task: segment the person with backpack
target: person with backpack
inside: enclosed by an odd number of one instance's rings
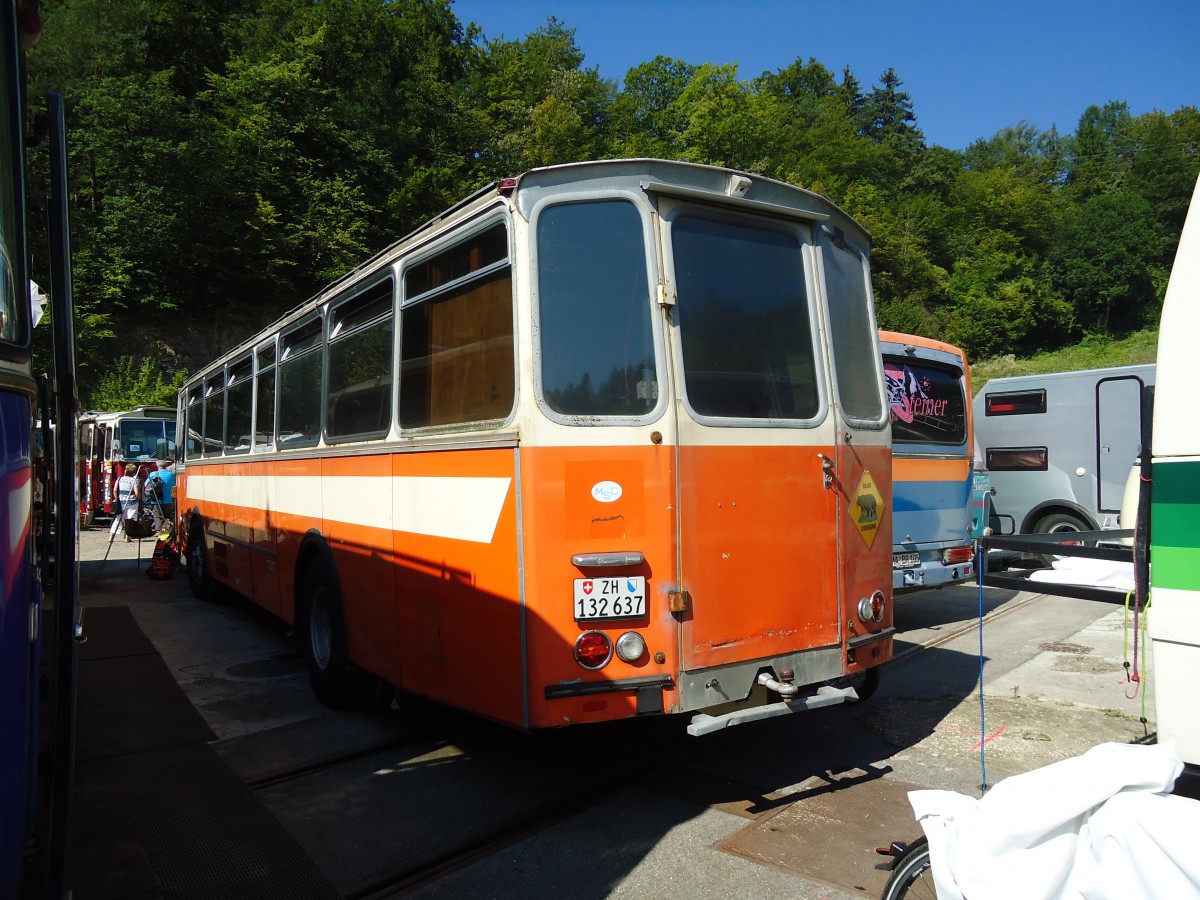
[[[175,483],[175,474],[172,467],[172,459],[160,459],[157,463],[157,469],[147,477],[147,488],[153,487],[155,491],[148,497],[154,513],[155,530],[160,531],[166,522],[174,523],[175,507],[173,499],[173,491]]]
[[[124,470],[124,474],[117,480],[116,489],[118,508],[110,528],[110,534],[114,535],[122,526],[122,520],[134,520],[138,518],[141,506],[142,486],[137,477],[138,469],[136,463],[127,463]],[[132,542],[131,538],[126,533],[125,542]]]

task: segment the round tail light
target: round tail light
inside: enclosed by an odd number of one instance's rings
[[[882,622],[886,603],[885,596],[882,591],[877,590],[868,598],[859,599],[858,614],[861,621],[866,622]]]
[[[610,638],[604,633],[597,631],[589,631],[580,635],[575,642],[574,649],[575,658],[582,667],[593,670],[601,668],[606,665],[612,656],[613,648]]]

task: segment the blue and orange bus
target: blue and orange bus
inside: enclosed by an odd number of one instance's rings
[[[51,536],[52,508],[74,511],[74,363],[65,204],[65,161],[61,102],[55,94],[50,99],[52,158],[50,216],[55,372],[53,382],[35,380],[32,364],[33,308],[27,262],[21,44],[34,42],[40,27],[35,13],[9,0],[0,1],[0,479],[4,498],[0,512],[0,682],[0,896],[64,897],[72,762],[76,604],[75,515],[58,516],[56,532]],[[43,452],[54,464],[44,467],[34,455],[34,423],[42,420]]]
[[[893,457],[893,588],[897,590],[936,587],[968,580],[974,573],[972,512],[973,450],[969,368],[964,351],[952,345],[917,335],[880,331],[886,389],[891,413]]]

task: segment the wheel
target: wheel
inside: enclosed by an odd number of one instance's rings
[[[880,670],[878,666],[863,671],[826,682],[832,686],[838,688],[853,687],[858,697],[858,702],[863,702],[869,699],[877,690],[881,679]]]
[[[326,564],[318,559],[307,567],[299,589],[300,601],[297,631],[304,643],[309,677],[314,693],[323,704],[336,708],[343,708],[353,704],[358,694],[359,680],[349,660],[342,602],[337,578]]]
[[[1086,522],[1072,514],[1059,512],[1046,515],[1035,524],[1035,532],[1041,534],[1059,534],[1088,531],[1090,529]],[[1061,554],[1048,553],[1040,555],[1040,560],[1044,566],[1051,566],[1056,559],[1064,558]]]
[[[216,598],[216,585],[211,576],[207,563],[204,527],[197,521],[192,524],[187,542],[186,557],[187,576],[190,590],[197,599],[210,601]]]
[[[881,896],[882,900],[899,900],[906,898],[936,900],[936,892],[931,869],[929,850],[926,838],[922,836],[912,843],[904,853],[899,857]]]

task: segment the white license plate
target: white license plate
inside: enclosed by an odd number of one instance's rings
[[[894,554],[893,559],[893,569],[912,568],[919,567],[920,563],[920,554],[915,553],[908,553]]]
[[[583,578],[574,580],[574,619],[579,620],[595,620],[642,617],[646,612],[645,576],[621,576],[619,577]]]

